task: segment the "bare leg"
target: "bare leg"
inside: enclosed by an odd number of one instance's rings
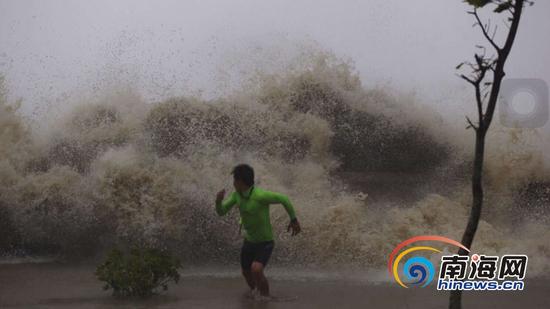
[[[251,266],[251,271],[254,282],[259,291],[262,296],[269,296],[269,285],[267,279],[264,275],[264,267],[262,263],[255,261],[254,261]]]
[[[251,290],[254,290],[255,288],[255,283],[254,278],[252,275],[252,274],[251,270],[248,270],[242,269],[242,273],[247,283]]]

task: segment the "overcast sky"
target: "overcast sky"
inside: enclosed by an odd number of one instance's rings
[[[85,89],[95,91],[116,80],[125,80],[151,100],[200,90],[209,95],[219,94],[223,84],[250,69],[250,63],[260,66],[277,64],[283,58],[299,49],[300,44],[315,45],[340,57],[353,59],[365,85],[387,84],[405,91],[414,91],[427,98],[434,104],[452,104],[452,96],[470,89],[455,75],[454,67],[460,62],[471,58],[475,44],[484,43],[478,28],[472,28],[473,20],[465,11],[469,7],[459,0],[420,0],[298,1],[238,1],[228,0],[212,1],[122,0],[88,1],[52,0],[46,1],[0,0],[0,71],[6,76],[12,97],[22,97],[27,110],[33,106],[63,101],[76,92]],[[550,1],[538,0],[533,7],[527,8],[507,70],[509,77],[535,77],[550,81]],[[501,25],[500,32],[507,30]]]

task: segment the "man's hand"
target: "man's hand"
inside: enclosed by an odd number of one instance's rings
[[[292,230],[291,236],[294,236],[301,232],[301,228],[299,223],[297,219],[296,218],[292,220],[291,220],[288,226],[287,231],[288,232]]]
[[[219,203],[223,201],[225,194],[225,189],[223,189],[217,193],[216,199],[216,203]]]

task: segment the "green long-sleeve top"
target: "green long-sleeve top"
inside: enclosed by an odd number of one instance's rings
[[[286,195],[280,193],[264,190],[258,187],[253,186],[241,195],[236,190],[225,200],[216,203],[216,211],[219,216],[225,215],[236,203],[238,205],[241,218],[241,222],[245,232],[245,239],[251,242],[260,242],[273,240],[272,226],[270,220],[269,204],[282,204],[290,217],[291,220],[296,218],[295,212],[294,208],[289,199]]]

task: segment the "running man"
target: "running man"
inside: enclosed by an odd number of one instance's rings
[[[291,219],[287,231],[292,230],[291,236],[297,235],[301,230],[300,226],[296,217],[294,208],[287,196],[279,193],[264,190],[254,185],[254,173],[253,168],[245,164],[239,164],[232,170],[235,191],[224,201],[225,189],[217,193],[216,202],[216,211],[219,216],[225,215],[236,203],[238,205],[241,219],[241,224],[245,231],[245,235],[240,258],[242,273],[251,291],[257,290],[263,296],[269,297],[269,285],[264,273],[265,268],[273,250],[274,244],[269,208],[269,204],[282,204]]]

